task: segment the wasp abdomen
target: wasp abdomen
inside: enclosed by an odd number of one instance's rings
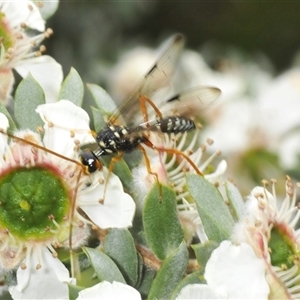
[[[191,120],[184,117],[172,116],[174,117],[168,117],[161,120],[156,124],[156,127],[161,131],[165,133],[176,133],[188,131],[196,128],[195,123]]]

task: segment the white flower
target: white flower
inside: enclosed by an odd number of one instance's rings
[[[253,145],[257,145],[261,137],[254,129],[251,129],[253,125],[253,117],[255,114],[255,108],[249,98],[243,98],[236,101],[227,102],[222,105],[221,103],[215,110],[207,113],[210,119],[209,125],[204,130],[203,136],[210,136],[216,141],[215,143],[218,148],[222,149],[222,153],[230,159],[233,156],[235,160],[237,158],[232,154],[246,151],[251,146],[250,141]]]
[[[287,71],[276,78],[262,91],[258,98],[256,109],[259,115],[257,119],[257,125],[264,134],[267,144],[269,148],[278,152],[282,165],[287,168],[292,168],[297,162],[300,151],[299,146],[300,139],[299,138],[300,103],[299,98],[300,100],[300,68],[294,68]]]
[[[228,241],[223,241],[217,249],[213,251],[210,258],[207,263],[204,276],[208,284],[198,284],[188,285],[182,289],[177,299],[261,299],[268,299],[269,291],[269,287],[265,277],[265,267],[264,260],[258,257],[250,246],[244,243],[238,246],[232,244]]]
[[[37,133],[27,130],[14,133],[15,139],[9,142],[5,133],[8,127],[8,122],[5,116],[0,114],[1,139],[0,168],[1,175],[0,186],[1,199],[0,212],[0,266],[8,271],[17,267],[17,285],[9,287],[11,294],[18,299],[68,298],[68,292],[67,283],[72,281],[67,270],[57,258],[56,248],[65,247],[76,248],[84,244],[89,234],[89,225],[96,225],[103,228],[116,227],[130,227],[135,209],[135,205],[131,197],[125,193],[117,176],[111,174],[107,183],[108,170],[104,169],[91,174],[85,174],[83,166],[78,160],[78,144],[92,139],[88,125],[89,119],[85,111],[66,100],[62,100],[54,104],[46,104],[40,106],[36,109],[45,123],[43,141]],[[88,216],[89,220],[79,213],[78,209],[83,211]],[[17,136],[23,139],[18,141]],[[49,289],[51,281],[51,292]]]
[[[45,22],[42,17],[39,10],[32,1],[25,0],[23,1],[9,1],[1,2],[0,7],[1,16],[0,21],[0,26],[2,34],[1,38],[0,55],[0,81],[2,87],[0,91],[0,100],[6,104],[9,99],[14,80],[12,69],[15,69],[24,78],[29,72],[38,82],[44,90],[47,102],[52,102],[57,100],[60,87],[63,77],[61,66],[50,56],[41,55],[45,50],[44,46],[37,47],[44,39],[52,34],[52,30],[48,29],[45,32]],[[28,29],[35,30],[42,33],[33,35],[28,35]],[[51,74],[52,79],[50,83],[48,79],[47,74]]]
[[[59,5],[59,0],[55,0],[49,1],[45,0],[39,1],[41,0],[34,0],[34,1],[39,8],[42,15],[44,19],[49,19],[56,11]]]
[[[275,181],[272,181],[272,194],[264,187],[257,187],[252,190],[245,207],[245,215],[236,226],[232,239],[238,243],[245,242],[251,245],[257,256],[262,257],[265,263],[266,277],[270,287],[272,296],[270,299],[277,299],[281,298],[298,299],[300,294],[299,265],[299,250],[300,233],[296,226],[300,218],[300,214],[299,207],[296,203],[297,197],[297,190],[293,185],[290,179],[287,176],[286,185],[286,195],[284,199],[281,199],[276,196]]]
[[[132,300],[141,300],[141,297],[138,291],[128,285],[119,282],[113,281],[113,283],[107,282],[108,281],[104,281],[98,284],[97,284],[92,287],[85,289],[79,292],[79,297],[76,299],[98,299],[109,300],[113,299]]]
[[[205,130],[204,135],[212,137],[223,153],[229,157],[243,157],[243,153],[250,149],[264,149],[278,154],[283,167],[288,168],[293,168],[298,161],[300,139],[298,130],[300,117],[300,91],[299,87],[300,79],[300,68],[294,68],[287,71],[279,76],[265,82],[254,95],[243,92],[236,101],[222,103],[222,101],[212,109],[208,109],[206,115],[209,121],[209,125]],[[253,76],[260,76],[259,72]],[[230,132],[230,134],[224,134],[224,132]],[[222,85],[217,86],[222,89]]]
[[[18,285],[9,287],[9,291],[14,299],[49,299],[50,296],[53,299],[69,299],[68,294],[69,292],[67,283],[75,284],[75,281],[69,278],[69,272],[59,260],[53,257],[46,247],[42,248],[32,248],[32,252],[37,252],[34,254],[32,253],[32,257],[28,258],[28,262],[26,266],[26,272],[21,268],[18,269],[17,276]],[[40,264],[42,268],[36,268]]]
[[[131,223],[135,209],[135,204],[132,198],[127,194],[123,192],[123,188],[121,183],[117,176],[110,174],[106,189],[106,193],[104,196],[105,181],[108,176],[108,170],[103,167],[102,171],[96,172],[90,175],[89,181],[89,186],[84,189],[83,194],[78,194],[78,205],[93,221],[97,225],[102,228],[118,227],[119,228],[128,227],[132,225]],[[86,112],[67,100],[61,100],[53,104],[47,104],[38,106],[37,111],[45,123],[44,143],[47,148],[64,155],[68,157],[78,158],[78,151],[74,151],[74,145],[84,144],[95,141],[90,132],[88,124],[89,118]],[[104,200],[104,204],[99,204],[99,200]],[[102,199],[103,195],[106,199]]]

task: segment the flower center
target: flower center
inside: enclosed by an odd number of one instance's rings
[[[70,208],[70,199],[68,190],[60,174],[53,169],[46,166],[35,166],[30,168],[21,167],[10,169],[4,174],[0,178],[0,230],[7,230],[12,234],[22,239],[39,239],[49,238],[57,228],[58,224],[62,222],[67,213]]]
[[[268,245],[271,250],[271,263],[276,266],[281,267],[283,264],[290,268],[292,266],[294,254],[295,254],[292,246],[292,242],[290,241],[289,240],[287,236],[283,231],[276,227],[274,227],[271,233],[271,237]]]
[[[5,19],[5,14],[1,12],[0,13],[0,41],[6,51],[10,48],[13,47],[15,39],[14,39],[12,35]]]

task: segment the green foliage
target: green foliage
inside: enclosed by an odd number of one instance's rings
[[[69,299],[71,300],[75,300],[78,298],[78,294],[82,289],[83,291],[84,287],[80,287],[75,285],[69,284],[68,283],[69,291]]]
[[[141,273],[141,278],[142,280],[140,284],[137,288],[138,290],[144,298],[147,298],[152,285],[154,279],[157,273],[154,269],[150,268],[151,267],[144,266],[143,271],[142,275]]]
[[[225,182],[226,195],[230,204],[231,210],[232,208],[232,213],[235,218],[237,221],[242,217],[244,209],[244,200],[236,186],[232,183],[228,181]]]
[[[138,259],[135,247],[134,241],[130,233],[127,229],[110,229],[108,232],[103,245],[104,251],[115,263],[121,271],[127,283],[133,286],[137,283],[138,277]],[[118,245],[118,247],[115,246]]]
[[[98,132],[107,125],[104,119],[105,113],[100,109],[93,107],[91,107],[92,114],[93,116],[94,124],[94,128],[96,132]]]
[[[84,86],[82,81],[77,71],[73,68],[72,67],[69,73],[63,82],[61,88],[59,96],[59,99],[64,99],[68,100],[72,102],[78,106],[81,107],[82,105],[84,93]]]
[[[111,113],[116,109],[116,105],[107,92],[102,88],[101,87],[94,84],[87,84],[88,89],[90,92],[94,100],[97,107],[103,112],[107,113],[107,114]]]
[[[116,281],[123,283],[125,283],[125,280],[123,276],[117,266],[109,256],[104,253],[100,250],[86,247],[82,248],[88,257],[92,265],[99,280],[100,281],[107,281],[111,282]]]
[[[87,87],[92,96],[93,99],[97,107],[91,107],[94,123],[94,127],[97,132],[101,130],[102,128],[106,126],[106,120],[109,115],[117,108],[115,103],[114,102],[105,90],[99,86],[94,84],[87,84]]]
[[[164,260],[179,247],[183,239],[183,232],[177,214],[176,199],[175,192],[170,188],[163,185],[158,186],[157,183],[147,196],[143,213],[143,220],[146,237],[149,246],[153,252],[159,259]]]
[[[35,111],[38,105],[45,103],[45,96],[43,91],[41,87],[35,79],[29,74],[27,77],[22,80],[16,90],[14,102],[14,106],[15,118],[17,122],[19,128],[30,129],[35,131],[38,126],[42,126],[43,123],[39,115]]]
[[[208,260],[209,259],[212,252],[214,250],[219,246],[219,243],[212,241],[207,241],[206,243],[202,244],[201,243],[194,245],[191,246],[194,251],[198,262],[202,270],[204,270],[205,267]]]
[[[183,241],[178,248],[164,261],[154,280],[150,290],[148,298],[151,299],[169,299],[173,292],[175,288],[181,280],[186,270],[187,265],[188,261],[188,253],[186,245]]]
[[[203,177],[197,175],[187,174],[186,178],[187,180],[187,185],[189,192],[196,204],[197,209],[206,233],[209,239],[218,242],[222,241],[229,238],[232,232],[234,221],[222,197],[217,188]]]
[[[204,270],[203,269],[195,271],[187,276],[181,281],[179,283],[175,288],[170,298],[172,300],[174,299],[175,300],[178,295],[183,287],[189,284],[197,284],[206,283],[206,281],[204,279]]]

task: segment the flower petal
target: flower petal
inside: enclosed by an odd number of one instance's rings
[[[48,19],[55,13],[57,9],[59,4],[59,0],[50,0],[52,1],[46,0],[41,0],[43,1],[38,1],[42,3],[42,7],[40,7],[40,12],[44,19]]]
[[[124,192],[121,182],[117,176],[111,173],[109,177],[105,195],[104,194],[105,184],[99,184],[99,180],[107,179],[108,172],[105,168],[102,172],[98,172],[94,174],[94,180],[91,186],[81,191],[78,197],[78,203],[80,207],[89,217],[95,224],[101,228],[122,228],[132,226],[132,221],[135,210],[135,204],[131,196]],[[104,198],[104,203],[99,203],[99,200]]]
[[[268,299],[269,287],[266,281],[265,274],[266,269],[264,260],[256,256],[253,250],[249,245],[244,243],[239,246],[235,246],[228,241],[224,241],[220,245],[212,254],[207,263],[205,273],[204,275],[210,288],[211,288],[217,293],[228,299]]]
[[[12,27],[19,27],[21,23],[25,23],[29,28],[35,29],[39,31],[45,31],[45,22],[41,15],[40,11],[32,1],[24,0],[21,1],[3,1],[1,4],[1,10],[5,15],[9,22]]]
[[[68,270],[65,267],[58,259],[53,257],[46,247],[39,246],[43,248],[36,248],[32,251],[32,255],[28,260],[26,269],[19,268],[17,271],[17,285],[9,287],[9,291],[14,299],[69,299],[68,295],[69,295],[68,287],[67,283],[72,282],[72,280],[69,276]],[[36,268],[38,264],[42,264],[40,268]]]
[[[204,177],[209,181],[213,183],[217,182],[225,173],[227,169],[227,164],[226,160],[222,160],[218,165],[215,171],[214,172],[210,174],[206,174]]]
[[[89,116],[84,110],[67,100],[61,100],[55,103],[39,105],[36,110],[40,115],[45,124],[44,126],[45,130],[44,139],[43,139],[45,147],[65,156],[72,157],[74,153],[74,145],[75,139],[81,143],[88,143],[95,142],[94,138],[91,136],[89,126]],[[73,138],[71,138],[71,131],[75,134]]]
[[[141,300],[141,297],[138,291],[128,285],[119,282],[113,281],[115,282],[111,283],[107,281],[100,282],[102,283],[97,284],[92,287],[86,289],[79,292],[79,296],[77,299],[98,299],[105,300],[118,299],[127,300],[125,299],[132,300]]]
[[[176,300],[195,299],[221,299],[219,295],[214,292],[207,284],[189,284],[184,287],[180,292],[176,299]]]
[[[29,59],[22,60],[15,68],[18,73],[23,77],[25,77],[30,73],[36,80],[41,86],[44,91],[47,103],[56,102],[58,99],[60,89],[63,78],[63,74],[62,67],[56,60],[51,57],[47,55],[41,55],[43,56],[36,57]],[[49,80],[49,74],[51,74],[51,80]]]

